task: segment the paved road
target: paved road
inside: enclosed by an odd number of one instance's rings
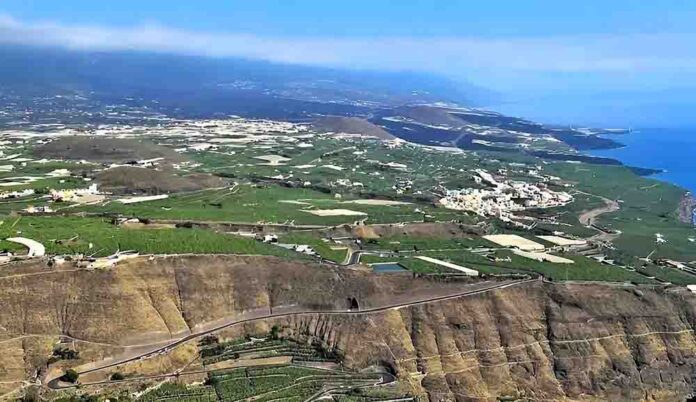
[[[226,322],[209,329],[194,333],[142,352],[132,356],[115,361],[107,361],[100,365],[78,372],[82,375],[118,366],[126,363],[148,358],[167,353],[173,348],[184,343],[210,334],[229,327],[256,321],[271,319],[320,314],[325,315],[351,315],[355,316],[383,312],[388,310],[404,308],[480,294],[496,290],[538,281],[538,279],[528,279],[524,280],[513,280],[501,282],[492,285],[442,296],[425,298],[412,301],[355,311],[349,310],[345,311],[329,310],[312,310],[267,314],[255,314],[249,317]],[[60,389],[57,378],[48,379],[47,385],[51,388]]]
[[[44,245],[32,239],[21,237],[12,237],[4,240],[11,242],[17,243],[23,245],[28,248],[28,252],[27,257],[41,257],[45,255],[45,249]]]

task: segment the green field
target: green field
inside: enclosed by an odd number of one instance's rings
[[[186,386],[171,382],[144,394],[138,401],[229,401],[250,398],[254,400],[267,401],[283,399],[301,402],[322,390],[327,391],[335,388],[338,395],[357,388],[370,388],[381,379],[379,374],[365,374],[337,369],[311,367],[309,362],[338,363],[338,358],[334,353],[326,351],[318,345],[311,345],[277,337],[277,333],[253,340],[243,339],[221,342],[216,337],[210,337],[200,342],[202,363],[207,366],[228,360],[243,359],[250,364],[244,367],[222,369],[209,371],[205,385]],[[253,365],[253,360],[276,356],[292,356],[293,364],[266,366]],[[384,389],[383,394],[388,397],[395,395]]]
[[[163,200],[150,201],[136,204],[123,204],[116,202],[111,202],[105,205],[77,207],[75,211],[94,213],[117,214],[151,219],[211,221],[257,223],[269,223],[305,225],[335,225],[351,223],[366,217],[370,223],[420,222],[424,219],[423,213],[415,212],[416,207],[411,205],[387,206],[375,206],[349,203],[350,199],[335,199],[331,195],[310,189],[281,187],[276,185],[253,186],[244,185],[231,190],[227,189],[203,191],[186,194],[178,194]],[[421,206],[420,208],[437,220],[469,219],[463,214],[441,208]],[[347,209],[365,213],[365,216],[318,216],[306,211],[312,209]]]
[[[202,229],[127,229],[111,225],[110,218],[114,216],[135,217],[158,221],[186,221],[335,226],[363,221],[367,223],[450,222],[477,223],[484,219],[469,213],[437,207],[438,189],[474,188],[483,186],[473,180],[473,170],[504,171],[509,180],[534,181],[529,169],[560,178],[551,180],[548,185],[555,190],[573,192],[575,200],[562,208],[523,211],[519,213],[558,223],[541,223],[528,233],[493,219],[488,219],[493,232],[518,234],[528,236],[558,231],[581,237],[591,237],[599,232],[579,224],[578,215],[587,210],[604,206],[603,198],[620,201],[620,211],[602,215],[597,219],[600,226],[620,232],[614,243],[616,250],[606,250],[610,257],[625,265],[637,266],[635,259],[653,252],[653,256],[689,262],[696,259],[696,228],[678,222],[675,209],[685,190],[669,184],[638,176],[625,167],[546,161],[516,153],[468,152],[461,153],[441,152],[411,145],[393,148],[375,140],[347,140],[318,136],[305,141],[312,144],[304,149],[282,141],[266,146],[219,146],[219,150],[186,152],[185,156],[200,165],[184,168],[183,173],[204,172],[222,176],[235,183],[229,188],[172,194],[167,199],[128,205],[113,201],[100,205],[51,205],[67,216],[25,217],[15,222],[16,213],[30,205],[47,205],[39,195],[23,199],[0,200],[0,214],[6,215],[0,233],[5,236],[23,235],[45,243],[49,253],[81,253],[103,255],[117,250],[133,249],[145,253],[256,253],[299,257],[296,253],[253,241]],[[649,282],[645,275],[676,283],[689,283],[692,275],[647,267],[640,270],[644,275],[577,256],[572,268],[511,256],[513,263],[493,262],[465,250],[490,244],[477,237],[392,236],[363,242],[365,250],[396,252],[402,265],[417,273],[441,273],[443,268],[411,258],[418,253],[452,261],[492,275],[534,271],[554,280],[568,279]],[[30,162],[15,165],[14,171],[0,173],[0,179],[25,175],[42,176],[55,169],[70,169],[75,175],[69,178],[45,178],[20,188],[34,188],[43,193],[50,188],[86,187],[82,176],[90,176],[99,165],[54,161],[44,164]],[[295,232],[281,236],[281,243],[310,244],[325,260],[343,262],[347,253],[315,233]],[[366,214],[350,216],[318,216],[309,212],[323,209],[346,209]],[[404,201],[409,204],[391,206],[357,204],[350,201],[375,198]],[[256,156],[279,155],[290,159],[282,165],[267,165]],[[180,147],[182,138],[163,136],[152,140],[170,147]],[[5,151],[31,155],[31,144],[18,144]],[[668,242],[657,244],[656,233],[661,233]],[[3,243],[4,248],[20,251],[19,246]],[[402,163],[406,168],[395,168],[387,163]],[[286,185],[271,177],[285,177]],[[339,166],[340,170],[330,169],[327,165]],[[86,214],[91,218],[80,218],[76,214]]]
[[[310,246],[324,259],[338,263],[342,263],[346,259],[347,253],[346,246],[326,241],[319,236],[300,232],[296,232],[294,233],[286,234],[279,236],[279,242],[291,244],[305,244]]]
[[[26,237],[43,243],[48,254],[80,254],[100,256],[109,255],[117,251],[133,250],[146,254],[212,253],[257,254],[296,257],[298,254],[277,247],[261,243],[253,239],[218,233],[209,230],[199,229],[133,229],[112,225],[109,219],[93,218],[49,216],[37,217],[5,217],[0,226],[0,236],[4,238],[18,236]],[[10,242],[2,241],[0,245],[3,249],[7,249],[19,252],[25,252],[21,246]]]
[[[627,282],[655,284],[657,282],[639,274],[623,268],[600,263],[586,257],[569,255],[562,256],[574,260],[575,264],[559,264],[547,262],[539,262],[518,256],[507,250],[499,250],[494,253],[495,257],[504,261],[492,261],[481,255],[465,250],[457,250],[455,251],[439,251],[416,253],[401,253],[396,257],[382,257],[366,255],[360,259],[365,263],[388,262],[397,262],[412,272],[421,274],[442,273],[456,274],[457,271],[414,258],[415,255],[424,255],[476,270],[483,274],[496,275],[522,274],[527,273],[543,275],[547,279],[556,281],[573,280],[593,280],[615,282]],[[505,260],[509,257],[510,261]]]

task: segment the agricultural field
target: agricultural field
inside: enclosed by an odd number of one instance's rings
[[[287,188],[276,185],[238,185],[229,189],[213,190],[174,195],[162,200],[130,205],[112,202],[101,205],[93,205],[77,207],[73,210],[85,213],[119,215],[152,219],[186,221],[204,221],[307,225],[332,226],[366,220],[371,223],[414,222],[421,222],[427,219],[453,220],[459,218],[468,220],[466,215],[431,206],[422,206],[420,212],[414,205],[368,205],[353,203],[351,199],[336,199],[325,193],[309,189],[297,188]],[[331,210],[345,211],[336,215],[317,215],[313,212]]]
[[[374,373],[360,373],[343,370],[339,364],[340,357],[331,352],[327,352],[317,345],[301,344],[291,340],[279,338],[275,330],[269,337],[261,338],[239,339],[220,343],[215,337],[204,338],[201,344],[201,356],[203,364],[210,371],[204,385],[186,386],[169,383],[143,395],[139,400],[146,401],[159,401],[163,400],[190,401],[240,400],[248,398],[265,401],[283,399],[303,401],[312,396],[329,395],[361,395],[363,389],[369,389],[376,384],[389,381],[392,377],[386,374]],[[395,396],[387,387],[383,392],[385,396]],[[278,363],[284,357],[288,360],[284,363]]]
[[[324,259],[337,263],[341,263],[346,259],[349,246],[333,242],[331,240],[323,238],[317,235],[307,234],[300,232],[289,233],[289,234],[280,236],[279,241],[282,243],[298,245],[308,245]]]
[[[44,244],[48,254],[108,255],[119,250],[134,250],[144,254],[207,253],[269,254],[292,258],[312,258],[287,248],[253,239],[277,231],[279,244],[309,246],[322,261],[341,265],[350,263],[351,252],[362,251],[362,263],[396,260],[407,270],[421,274],[452,274],[450,269],[414,258],[420,254],[473,268],[486,275],[535,274],[554,280],[581,280],[690,283],[696,279],[692,274],[658,266],[658,259],[671,259],[688,263],[696,259],[696,229],[678,221],[675,207],[684,194],[680,188],[638,176],[625,167],[547,160],[516,152],[462,151],[352,135],[318,133],[301,124],[235,119],[207,122],[178,122],[156,128],[111,126],[102,130],[97,142],[91,142],[83,135],[52,138],[50,134],[10,137],[2,150],[8,166],[0,174],[5,193],[32,191],[0,199],[0,233],[6,237],[28,237]],[[555,248],[534,236],[554,234],[590,241],[589,251],[571,250],[563,254],[575,262],[570,266],[531,260],[489,243],[478,235],[398,235],[355,237],[349,228],[374,225],[449,224],[453,222],[478,228],[475,232],[516,234]],[[440,202],[451,190],[490,191],[491,185],[505,189],[493,197],[504,197],[514,183],[536,187],[549,194],[568,193],[572,200],[560,206],[522,208],[511,212],[451,208]],[[82,191],[94,183],[100,193],[89,203],[69,192]],[[253,236],[242,237],[226,232],[225,226],[240,225]],[[338,242],[324,230],[344,229],[345,239]],[[22,255],[22,246],[3,241],[3,249]],[[137,219],[148,224],[129,226],[114,224],[122,219]],[[493,248],[486,256],[471,252],[477,248]],[[48,212],[33,215],[37,207],[49,207]],[[649,254],[653,259],[648,265],[640,261]],[[614,265],[599,262],[603,258],[613,260]],[[610,202],[618,207],[607,209]]]
[[[251,254],[274,255],[287,257],[296,255],[283,249],[258,242],[253,239],[213,232],[209,230],[192,228],[132,228],[114,225],[108,218],[87,218],[71,216],[42,217],[26,216],[6,217],[0,225],[0,236],[4,238],[22,236],[36,240],[45,245],[47,253],[59,255],[89,255],[97,257],[107,256],[119,251],[133,250],[145,254],[183,254],[187,253],[234,254]],[[2,241],[0,248],[20,253],[23,251],[21,245]]]

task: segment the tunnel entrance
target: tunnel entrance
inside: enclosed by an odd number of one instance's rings
[[[359,304],[356,298],[352,297],[351,298],[347,298],[346,303],[347,301],[347,306],[348,310],[353,311],[358,311],[359,309]]]

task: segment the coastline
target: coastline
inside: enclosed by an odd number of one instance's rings
[[[680,203],[678,212],[679,216],[679,220],[684,223],[688,223],[696,225],[696,198],[691,192],[687,192],[682,199]]]
[[[628,133],[621,135],[621,140],[624,144],[622,148],[595,150],[587,151],[587,154],[594,157],[616,159],[626,166],[633,167],[637,174],[647,176],[679,186],[692,193],[696,192],[696,162],[693,151],[696,151],[696,129],[683,128],[679,129],[635,129]]]

